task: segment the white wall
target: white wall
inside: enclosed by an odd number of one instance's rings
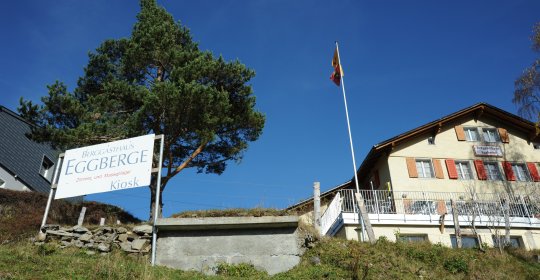
[[[24,185],[21,181],[18,180],[13,176],[1,167],[0,168],[0,179],[1,179],[6,182],[5,183],[4,185],[0,187],[1,188],[20,191],[29,191],[30,189]]]

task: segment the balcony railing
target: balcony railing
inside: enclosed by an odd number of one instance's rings
[[[536,195],[485,193],[432,192],[418,192],[396,191],[391,192],[382,190],[363,190],[361,193],[365,203],[366,211],[370,214],[436,215],[452,214],[451,200],[455,201],[457,213],[461,216],[514,217],[533,218],[540,218],[540,196]],[[354,194],[355,190],[347,189],[340,191],[342,202],[341,208],[344,213],[357,213],[357,204],[354,198]]]

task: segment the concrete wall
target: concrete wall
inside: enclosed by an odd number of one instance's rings
[[[0,166],[0,179],[4,181],[4,185],[0,184],[0,188],[8,189],[10,190],[25,191],[29,191],[29,187],[28,189],[22,182],[18,180],[12,175],[8,172],[2,168]]]
[[[193,270],[209,274],[215,273],[218,263],[227,263],[231,264],[246,263],[253,264],[255,268],[267,271],[270,275],[286,271],[297,265],[300,261],[300,257],[303,252],[302,246],[303,240],[298,229],[298,217],[292,216],[285,217],[249,217],[160,219],[157,224],[158,230],[157,252],[156,260],[157,264],[184,270]]]

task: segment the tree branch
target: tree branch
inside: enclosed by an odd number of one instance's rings
[[[171,177],[175,176],[177,174],[185,168],[186,168],[189,163],[199,154],[202,152],[206,145],[207,145],[208,141],[205,142],[203,142],[189,157],[189,158],[184,161],[181,165],[176,168]]]

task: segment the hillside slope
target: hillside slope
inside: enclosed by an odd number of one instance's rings
[[[40,193],[15,191],[0,189],[0,245],[9,241],[20,240],[37,233],[41,223],[48,197]],[[105,221],[112,222],[119,220],[123,223],[138,223],[141,221],[132,215],[115,206],[94,202],[84,202],[81,204],[74,204],[60,200],[56,200],[52,203],[47,222],[50,224],[76,225],[81,210],[83,206],[87,207],[84,224],[99,224],[101,216],[107,219]]]

